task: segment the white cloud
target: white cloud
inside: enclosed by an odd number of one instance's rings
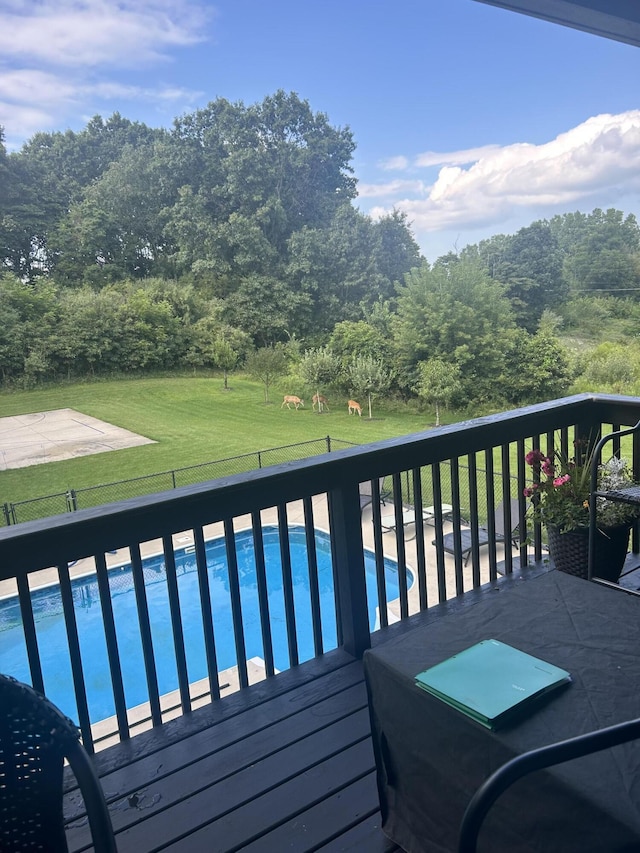
[[[0,126],[9,129],[7,135],[7,148],[11,148],[12,139],[22,140],[30,137],[38,130],[46,129],[50,126],[51,118],[51,112],[35,107],[26,105],[17,105],[0,100]]]
[[[69,116],[79,111],[82,116],[93,114],[109,103],[108,109],[122,109],[122,101],[137,101],[164,107],[168,104],[178,104],[181,109],[197,100],[203,93],[169,85],[161,85],[155,88],[142,87],[109,81],[98,82],[61,76],[57,74],[36,70],[23,70],[4,73],[0,72],[0,126],[6,127],[8,148],[14,148],[37,132],[60,127],[61,116]]]
[[[52,126],[56,117],[70,109],[78,100],[78,88],[72,81],[61,78],[57,75],[43,71],[26,69],[0,73],[0,123],[7,131],[7,141],[10,148],[14,139],[20,141],[31,136],[38,130],[46,130]]]
[[[470,149],[466,149],[450,152],[434,152],[430,151],[417,155],[415,161],[415,165],[419,167],[427,167],[443,165],[462,165],[475,162],[481,158],[499,151],[500,147],[496,145],[489,145]]]
[[[185,46],[201,41],[203,28],[209,14],[204,5],[184,0],[84,0],[43,0],[37,3],[25,0],[0,9],[0,54],[6,59],[10,57],[61,66],[83,67],[110,64],[131,67],[167,58],[167,49]]]
[[[386,183],[371,184],[363,183],[358,183],[358,194],[360,198],[383,198],[387,197],[392,198],[403,193],[409,193],[424,194],[428,189],[422,180],[394,180]]]
[[[0,73],[0,98],[11,100],[15,104],[25,104],[43,102],[53,105],[73,99],[78,87],[70,80],[64,79],[56,74],[33,69],[24,69]]]
[[[381,162],[379,165],[382,170],[389,171],[395,170],[400,171],[405,170],[409,165],[409,159],[401,154]]]
[[[538,216],[546,216],[548,210],[564,210],[583,201],[605,196],[609,198],[640,191],[640,109],[616,115],[598,115],[542,145],[519,143],[503,147],[491,146],[446,154],[422,154],[415,160],[423,166],[447,163],[440,170],[436,181],[432,185],[425,184],[426,192],[401,190],[386,208],[375,208],[379,215],[394,207],[406,212],[416,232],[426,233],[450,229],[465,229],[498,224],[526,209],[541,211]],[[366,187],[367,197],[388,197],[391,183],[381,183],[379,194],[371,184]],[[476,159],[465,168],[472,150],[476,152]]]
[[[144,101],[164,109],[169,104],[176,104],[181,110],[190,105],[203,94],[164,81],[153,87],[118,82],[114,77],[124,69],[161,63],[167,68],[175,50],[204,40],[207,36],[206,25],[213,15],[213,7],[202,0],[37,0],[0,0],[0,125],[5,127],[8,147],[17,147],[35,132],[77,123],[80,117],[99,111],[122,110],[121,101]]]
[[[166,102],[191,102],[202,96],[204,93],[173,86],[163,86],[153,89],[111,82],[97,83],[93,86],[87,86],[84,90],[86,94],[94,94],[105,99],[115,99],[138,100]]]

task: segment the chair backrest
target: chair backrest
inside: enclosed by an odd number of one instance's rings
[[[504,503],[500,502],[496,508],[495,515],[495,531],[497,536],[507,538],[507,533],[510,538],[518,538],[519,530],[519,504],[517,499],[510,499],[511,531],[505,531],[504,514]]]
[[[365,481],[359,485],[360,503],[360,507],[361,511],[373,501],[373,490],[372,481]],[[384,505],[386,497],[388,497],[390,493],[384,489],[384,484],[385,476],[378,478],[378,482],[380,494],[380,500]]]
[[[640,717],[601,729],[579,735],[563,741],[557,742],[522,753],[504,764],[491,774],[476,791],[469,803],[463,817],[459,836],[458,853],[476,853],[479,833],[485,818],[494,803],[503,792],[515,782],[529,773],[595,753],[640,738]]]
[[[103,792],[93,764],[81,743],[79,729],[57,707],[31,687],[7,676],[0,675],[0,851],[67,850],[63,816],[63,770],[66,757],[77,780],[85,805],[93,838],[94,849],[99,853],[116,853],[116,848],[112,825]]]

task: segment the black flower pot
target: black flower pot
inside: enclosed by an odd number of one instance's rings
[[[586,579],[588,575],[588,560],[589,532],[588,528],[580,528],[567,532],[561,532],[559,528],[549,524],[547,528],[550,555],[556,569]],[[596,531],[594,576],[613,582],[618,582],[627,554],[631,525],[620,525]]]

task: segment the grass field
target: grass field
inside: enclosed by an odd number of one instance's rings
[[[290,388],[270,388],[271,404],[265,405],[263,385],[250,379],[235,375],[230,381],[231,390],[225,392],[221,377],[181,376],[107,381],[48,387],[38,390],[0,394],[0,417],[69,407],[153,439],[158,443],[0,472],[0,503],[23,500],[160,472],[274,447],[329,436],[360,444],[423,430],[433,424],[433,413],[386,411],[383,402],[375,404],[372,420],[348,415],[346,397],[329,396],[330,412],[319,415],[311,410],[311,400],[300,410],[281,408],[282,394],[291,392]]]
[[[0,393],[0,417],[66,408],[71,408],[153,439],[156,443],[15,469],[0,471],[0,504],[24,501],[146,476],[287,445],[327,438],[361,444],[422,431],[434,425],[434,415],[432,411],[419,413],[395,403],[385,408],[384,401],[376,402],[371,420],[348,414],[346,397],[330,396],[330,412],[317,415],[307,401],[304,410],[281,408],[282,395],[292,389],[282,387],[270,389],[271,404],[265,405],[263,385],[243,376],[233,376],[230,390],[225,392],[221,377],[175,376],[117,380],[48,387],[39,390]],[[85,492],[78,506],[83,507],[171,488],[170,477],[119,488]],[[64,496],[51,501],[25,505],[19,512],[18,521],[67,511]],[[226,471],[217,468],[198,476],[179,478],[177,483],[198,481],[257,466],[253,457]],[[484,488],[478,494],[480,517],[485,518]],[[511,447],[512,475],[517,471],[517,447]],[[501,468],[500,450],[495,450],[495,474],[498,479]],[[300,458],[300,451],[286,451],[280,459]],[[456,413],[446,413],[447,423],[461,419]],[[484,468],[484,454],[477,454],[478,471]],[[264,464],[273,464],[275,457],[268,455]],[[430,484],[424,481],[425,497],[429,494]],[[515,478],[511,496],[518,495]],[[317,447],[309,450],[309,455],[319,451]],[[461,494],[463,506],[469,501]]]

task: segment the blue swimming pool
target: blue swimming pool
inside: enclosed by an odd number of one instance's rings
[[[95,722],[115,714],[97,583],[91,577],[73,581],[73,594],[91,721]],[[77,720],[60,592],[56,585],[33,593],[33,605],[47,695],[66,713]],[[129,564],[110,571],[109,579],[127,706],[132,707],[148,700],[132,573]],[[163,557],[146,558],[143,563],[160,694],[177,689],[177,674]],[[197,572],[194,551],[187,548],[175,552],[189,681],[197,681],[207,675]],[[236,664],[226,551],[223,538],[208,541],[206,548],[218,666],[221,671]],[[278,527],[264,527],[263,534],[275,668],[284,671],[289,665]],[[253,538],[250,530],[235,534],[247,658],[264,656],[260,625]],[[307,552],[304,528],[289,528],[299,661],[314,657]],[[0,671],[30,683],[29,670],[18,601],[15,597],[0,602]],[[330,541],[327,533],[315,532],[324,649],[336,648],[336,626]],[[377,597],[374,554],[365,550],[365,557],[370,627],[375,628]],[[385,558],[385,574],[388,602],[399,596],[396,562]]]

